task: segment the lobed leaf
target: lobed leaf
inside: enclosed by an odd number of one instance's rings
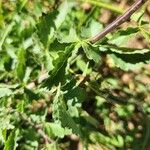
[[[71,45],[67,47],[66,48],[64,52],[59,52],[58,54],[58,58],[55,60],[53,62],[54,69],[51,71],[49,73],[50,76],[45,80],[43,86],[45,86],[49,88],[49,89],[54,85],[56,85],[57,86],[61,81],[62,83],[65,77],[66,69],[68,58],[69,58],[71,54],[74,49],[75,46],[73,45]]]

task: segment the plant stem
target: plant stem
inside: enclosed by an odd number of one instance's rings
[[[124,10],[120,8],[117,7],[119,6],[108,4],[110,3],[106,3],[95,0],[80,0],[80,1],[89,3],[93,5],[107,9],[120,14],[124,13]]]
[[[124,14],[120,16],[114,21],[110,24],[101,32],[100,32],[95,36],[90,38],[89,41],[90,42],[93,44],[95,43],[104,37],[106,37],[104,36],[111,32],[116,28],[128,20],[134,12],[135,12],[148,0],[137,0]]]

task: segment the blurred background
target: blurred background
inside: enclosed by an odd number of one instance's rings
[[[64,0],[0,0],[0,143],[1,149],[12,150],[3,145],[10,142],[6,139],[13,129],[19,129],[20,131],[17,140],[18,145],[16,149],[21,150],[31,150],[44,149],[53,150],[57,149],[68,150],[81,150],[85,149],[92,150],[150,150],[150,74],[149,53],[145,55],[138,55],[133,59],[132,55],[121,55],[123,49],[129,53],[133,50],[139,50],[144,53],[150,49],[150,5],[149,1],[125,23],[101,40],[99,43],[101,51],[96,56],[96,63],[85,56],[82,49],[70,59],[69,66],[69,72],[67,78],[68,82],[62,87],[63,91],[68,90],[69,95],[64,92],[64,96],[67,100],[68,111],[77,124],[82,127],[82,136],[78,136],[69,131],[65,128],[57,127],[53,117],[53,111],[56,88],[52,88],[48,90],[41,87],[43,80],[48,76],[48,72],[52,70],[52,61],[58,57],[59,53],[63,52],[66,46],[73,42],[76,36],[82,39],[86,39],[96,34],[128,9],[135,1],[131,0],[68,0],[68,5],[66,6]],[[57,19],[58,23],[55,22],[59,27],[51,39],[48,49],[43,46],[49,26],[53,26],[53,21],[56,17],[57,13],[61,19]],[[41,21],[49,14],[49,23]],[[78,85],[75,90],[70,90],[76,82]],[[115,46],[107,52],[108,44]],[[120,50],[120,54],[115,54],[110,51]],[[144,62],[142,58],[146,58]],[[61,22],[60,20],[66,18]]]

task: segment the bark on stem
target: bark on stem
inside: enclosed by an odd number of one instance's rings
[[[114,21],[105,28],[104,29],[101,33],[100,31],[96,36],[90,38],[89,41],[90,42],[93,44],[100,40],[101,39],[106,35],[111,32],[116,28],[128,20],[134,12],[135,12],[148,0],[137,0],[124,14],[120,16]]]

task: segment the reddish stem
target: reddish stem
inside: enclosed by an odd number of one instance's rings
[[[104,29],[101,33],[100,31],[96,36],[90,38],[89,41],[93,44],[95,43],[104,37],[106,37],[104,36],[111,32],[116,28],[128,20],[134,12],[135,12],[148,0],[137,0],[123,15],[119,16],[116,20],[111,23],[105,28]]]

